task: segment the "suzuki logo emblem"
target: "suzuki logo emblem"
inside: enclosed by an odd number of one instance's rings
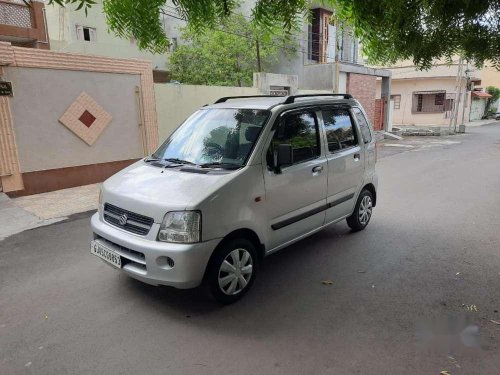
[[[119,224],[123,226],[126,225],[128,220],[128,216],[125,214],[122,215],[118,218]]]

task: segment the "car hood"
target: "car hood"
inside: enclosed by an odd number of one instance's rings
[[[196,209],[198,204],[214,193],[223,185],[238,175],[242,170],[228,172],[213,172],[206,174],[180,171],[180,168],[162,168],[150,165],[140,160],[109,178],[103,184],[103,202],[108,203],[129,211],[154,218],[155,222],[160,223],[167,211]]]

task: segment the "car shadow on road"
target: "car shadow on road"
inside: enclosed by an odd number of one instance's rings
[[[337,263],[337,255],[348,251],[342,246],[345,241],[351,241],[352,234],[346,225],[336,225],[328,228],[290,246],[284,250],[268,256],[260,268],[257,280],[247,295],[235,304],[224,306],[217,303],[208,295],[208,291],[204,287],[188,290],[179,290],[169,287],[161,286],[157,287],[144,284],[138,281],[128,278],[124,285],[134,297],[140,299],[162,317],[166,325],[172,320],[189,320],[189,324],[198,325],[202,328],[226,331],[230,334],[237,334],[245,327],[257,336],[266,335],[269,331],[287,329],[288,320],[282,321],[283,315],[290,311],[294,314],[309,314],[311,305],[325,303],[321,295],[326,289],[321,283],[321,278],[328,273],[330,266]],[[316,267],[319,261],[322,266],[324,275],[311,273],[310,270]],[[335,291],[330,288],[331,297],[335,298]]]

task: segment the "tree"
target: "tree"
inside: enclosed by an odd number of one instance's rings
[[[497,109],[492,108],[493,103],[495,103],[500,97],[500,88],[498,88],[493,86],[489,86],[486,88],[486,92],[492,96],[488,98],[485,110],[485,114],[496,111]]]
[[[496,68],[500,70],[500,0],[322,0],[321,3],[334,7],[338,19],[352,25],[361,41],[365,52],[371,61],[381,64],[390,64],[402,59],[412,59],[417,66],[428,69],[436,59],[446,58],[451,60],[453,56],[459,54],[476,65],[481,66],[486,60],[490,60]],[[164,52],[168,42],[161,28],[160,15],[164,8],[166,0],[103,0],[105,12],[110,29],[120,36],[135,38],[141,48],[157,52]],[[310,0],[257,0],[252,11],[254,23],[263,27],[279,27],[286,32],[292,32],[309,12]],[[213,28],[236,11],[238,7],[239,0],[172,0],[179,12],[189,23],[191,27],[197,30]],[[74,3],[85,9],[93,5],[94,0],[49,0],[49,3],[65,4]]]
[[[479,67],[487,60],[491,60],[496,68],[500,70],[500,0],[424,0],[334,0],[339,18],[351,24],[363,44],[363,48],[370,61],[385,65],[394,63],[399,60],[412,59],[416,66],[423,68],[430,68],[434,60],[445,58],[449,61],[458,54]]]
[[[276,31],[272,35],[255,27],[243,15],[232,15],[215,29],[201,32],[190,27],[183,28],[182,39],[188,43],[180,46],[170,56],[170,69],[173,79],[184,83],[210,85],[239,86],[251,86],[253,79],[253,72],[260,71],[261,65],[269,64],[276,60],[279,52],[284,51],[292,55],[295,51],[294,43],[289,40],[285,34]]]

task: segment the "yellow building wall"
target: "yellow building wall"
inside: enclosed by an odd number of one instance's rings
[[[214,86],[167,84],[154,84],[155,92],[157,116],[160,143],[164,141],[184,120],[201,107],[206,104],[210,104],[221,97],[230,96],[255,95],[261,94],[257,88],[249,87],[236,87]]]
[[[489,86],[493,86],[499,88],[500,88],[500,71],[496,70],[490,63],[486,63],[484,68],[481,71],[481,87],[485,88]]]
[[[422,78],[420,79],[392,79],[391,84],[391,95],[401,95],[400,108],[393,111],[393,126],[401,125],[444,126],[449,124],[449,118],[446,112],[434,113],[412,113],[412,100],[413,92],[420,91],[425,91],[444,90],[448,93],[455,93],[455,78]],[[465,122],[468,122],[470,107],[470,94],[467,95],[465,114]],[[461,122],[462,116],[462,104],[459,109],[459,122]],[[380,95],[380,80],[377,84],[377,95]]]

